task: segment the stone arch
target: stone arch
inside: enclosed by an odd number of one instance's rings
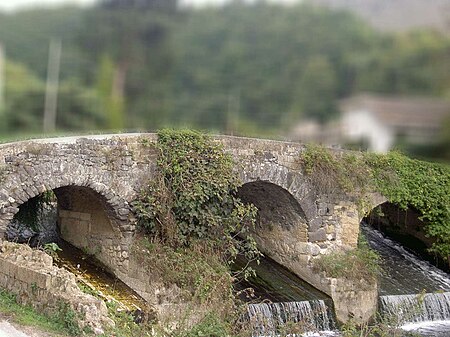
[[[67,240],[79,248],[88,248],[96,257],[113,271],[125,271],[128,267],[128,253],[135,231],[135,221],[131,207],[127,200],[117,193],[115,183],[118,179],[109,179],[106,172],[100,168],[86,165],[82,160],[69,162],[65,160],[49,162],[47,158],[38,158],[32,164],[18,165],[12,166],[3,177],[0,188],[0,226],[1,236],[4,237],[7,226],[19,210],[20,205],[46,191],[55,191],[61,197],[65,190],[70,192],[70,189],[82,189],[86,191],[91,191],[91,195],[95,196],[94,200],[104,209],[113,231],[109,233],[97,233],[89,232],[89,236],[84,240],[73,241]],[[65,214],[75,226],[90,226],[86,222],[90,216],[81,212],[74,212]],[[132,200],[128,194],[128,200]],[[60,215],[57,221],[61,221]]]
[[[134,233],[134,225],[130,225],[128,218],[123,210],[130,212],[128,204],[116,196],[107,188],[100,184],[87,181],[83,186],[73,184],[61,185],[64,181],[56,178],[44,188],[32,187],[27,187],[22,190],[17,190],[10,194],[11,205],[7,208],[9,212],[7,217],[12,219],[18,211],[24,197],[24,193],[29,196],[28,200],[48,190],[53,190],[58,200],[58,226],[61,238],[75,246],[86,251],[114,271],[125,271],[128,267],[128,254],[132,237]]]
[[[286,189],[267,181],[261,180],[249,182],[241,186],[238,190],[237,196],[245,203],[252,203],[258,210],[257,222],[255,231],[257,235],[261,237],[270,232],[269,236],[279,234],[280,236],[284,232],[291,232],[292,236],[295,232],[295,240],[302,242],[308,242],[308,228],[305,214],[297,201]]]
[[[112,241],[116,241],[120,240],[121,234],[121,230],[117,223],[113,206],[107,201],[105,197],[88,187],[83,187],[72,185],[61,187],[53,190],[57,198],[58,212],[58,225],[61,238],[79,248],[83,248],[89,251],[96,251],[96,247],[102,246],[102,241],[108,239]]]
[[[72,166],[70,170],[52,170],[52,172],[45,172],[45,168],[38,163],[35,167],[19,167],[16,172],[11,172],[6,178],[3,183],[4,189],[2,195],[0,195],[0,230],[4,232],[8,223],[19,210],[19,206],[28,200],[37,196],[46,191],[52,191],[63,188],[72,187],[77,187],[90,189],[99,195],[111,221],[121,232],[127,232],[134,231],[134,218],[132,217],[131,208],[128,202],[114,191],[111,187],[101,182],[99,176],[101,173],[92,169],[87,172],[86,168],[81,165]]]
[[[317,193],[314,187],[308,179],[300,172],[274,162],[258,162],[253,161],[249,164],[238,168],[238,173],[241,179],[243,185],[247,183],[258,181],[263,181],[274,184],[288,192],[298,203],[304,214],[305,219],[310,227],[311,223],[313,226],[319,221],[318,216],[318,210],[316,202],[317,198]]]

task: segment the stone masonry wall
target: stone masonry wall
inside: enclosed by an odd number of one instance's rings
[[[29,141],[10,144],[0,145],[0,169],[1,173],[0,186],[0,231],[4,232],[6,226],[18,210],[18,206],[43,192],[67,186],[76,186],[89,188],[105,198],[106,203],[111,206],[110,220],[124,233],[133,233],[135,220],[131,211],[130,204],[139,192],[143,183],[148,181],[152,175],[156,160],[156,152],[143,144],[142,137],[116,136],[104,139],[70,138],[62,140]],[[152,136],[148,135],[145,139],[152,141]]]
[[[0,183],[0,229],[8,223],[17,211],[18,206],[29,199],[45,191],[67,186],[77,186],[90,188],[105,198],[107,204],[111,206],[110,219],[129,239],[134,233],[134,220],[130,205],[143,186],[153,175],[156,165],[157,152],[147,145],[157,141],[154,133],[140,135],[123,135],[94,139],[85,138],[24,142],[0,145],[0,169],[2,177]],[[333,200],[325,196],[321,196],[308,178],[302,171],[298,161],[304,148],[302,144],[257,139],[219,136],[214,139],[223,144],[225,149],[235,158],[236,170],[244,183],[253,182],[260,180],[272,183],[288,191],[298,203],[304,213],[308,229],[308,241],[320,244],[322,248],[326,246],[334,247],[342,243],[354,247],[355,238],[349,239],[347,233],[359,232],[359,224],[354,221],[358,216],[348,216],[353,210],[339,216],[332,214],[335,208],[341,206],[331,201],[324,207],[323,199]],[[340,227],[341,221],[348,221],[351,229]]]
[[[82,249],[88,254],[92,255],[111,269],[115,271],[119,270],[126,271],[128,268],[128,256],[129,244],[122,244],[122,239],[120,234],[112,230],[100,232],[100,233],[92,229],[97,225],[91,221],[91,214],[87,213],[67,211],[68,210],[59,210],[58,215],[58,219],[62,238],[73,245]]]
[[[84,293],[77,287],[75,276],[66,270],[53,266],[52,257],[39,250],[33,250],[28,246],[2,241],[0,245],[0,287],[16,295],[19,303],[33,306],[39,311],[52,315],[59,311],[62,304],[66,304],[80,316],[79,323],[81,328],[88,326],[97,334],[103,333],[103,328],[114,324],[108,317],[107,309],[104,302],[90,295]]]
[[[79,245],[85,243],[95,251],[99,246],[102,252],[99,258],[108,264],[108,260],[121,278],[126,276],[130,268],[128,247],[132,244],[135,231],[135,222],[131,204],[141,190],[153,176],[156,166],[157,152],[151,144],[157,140],[155,134],[139,134],[85,138],[69,138],[0,145],[0,232],[4,232],[5,227],[18,210],[18,206],[33,197],[47,190],[67,189],[65,193],[70,195],[76,187],[89,189],[101,196],[102,204],[112,228],[112,232],[91,233],[94,227],[91,222],[90,235],[76,239]],[[289,195],[289,203],[294,202],[289,214],[276,213],[272,226],[256,232],[256,238],[265,254],[282,264],[310,283],[338,300],[342,300],[339,289],[353,295],[352,299],[358,298],[355,291],[344,288],[342,284],[332,285],[332,281],[311,271],[311,258],[337,250],[355,248],[359,231],[359,222],[363,215],[358,213],[356,200],[344,195],[323,195],[302,171],[299,159],[305,148],[302,144],[256,139],[220,136],[214,139],[223,144],[225,150],[232,155],[236,164],[235,169],[244,184],[262,182],[276,186]],[[61,209],[83,213],[90,213],[92,222],[93,211],[83,211],[87,206],[82,205],[75,209],[65,208]],[[80,217],[78,225],[81,232],[86,231],[86,225]]]

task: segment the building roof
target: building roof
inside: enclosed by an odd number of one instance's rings
[[[446,118],[450,118],[450,101],[440,99],[417,97],[386,96],[369,94],[360,94],[341,101],[340,106],[341,113],[353,111],[369,111],[382,123],[387,126],[394,128],[439,129]]]

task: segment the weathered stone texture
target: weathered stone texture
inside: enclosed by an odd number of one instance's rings
[[[103,328],[114,324],[108,317],[107,309],[104,302],[90,295],[83,293],[76,284],[76,276],[63,269],[53,266],[53,258],[40,250],[33,250],[28,246],[2,241],[0,245],[0,287],[16,294],[19,303],[30,305],[41,311],[50,315],[55,314],[60,308],[62,304],[66,304],[81,316],[79,322],[81,327],[88,326],[96,333],[103,334]]]
[[[61,229],[64,237],[79,247],[86,247],[115,272],[122,280],[139,289],[144,298],[154,297],[154,290],[140,283],[140,276],[134,273],[129,258],[129,250],[135,231],[135,221],[131,205],[140,191],[155,175],[157,152],[152,144],[156,141],[156,134],[141,134],[97,137],[53,139],[0,145],[0,235],[17,212],[21,204],[47,190],[54,190],[58,198]],[[359,223],[363,215],[358,212],[357,203],[350,196],[329,194],[320,191],[302,171],[299,159],[305,147],[300,144],[276,141],[222,136],[216,136],[215,140],[223,144],[224,148],[235,160],[235,170],[242,180],[243,186],[240,191],[244,200],[255,204],[259,209],[259,222],[254,232],[257,243],[265,254],[288,268],[313,285],[331,295],[330,280],[312,272],[310,260],[319,254],[326,254],[336,249],[350,249],[356,247],[359,230]],[[372,196],[372,203],[376,205],[380,196]]]
[[[369,285],[362,281],[357,282],[346,279],[332,279],[330,286],[330,294],[333,299],[336,317],[339,322],[346,322],[351,320],[357,324],[361,324],[369,321],[376,313],[378,295],[377,282]]]
[[[113,211],[111,215],[112,220],[123,230],[129,230],[129,223],[133,224],[134,220],[130,211],[130,202],[133,201],[145,182],[150,178],[154,170],[156,154],[150,147],[143,145],[142,137],[122,137],[118,136],[101,140],[82,138],[69,142],[53,140],[46,142],[22,142],[0,146],[0,166],[4,167],[0,189],[0,229],[4,229],[8,222],[15,214],[19,205],[45,191],[68,186],[88,187],[106,199],[106,203],[111,205]],[[154,137],[149,134],[147,143],[154,141]]]

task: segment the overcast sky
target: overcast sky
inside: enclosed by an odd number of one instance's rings
[[[0,0],[0,10],[14,10],[26,7],[47,6],[52,6],[67,3],[85,5],[92,4],[96,0]],[[186,4],[192,5],[219,4],[226,2],[228,0],[180,0],[181,3]],[[299,0],[272,0],[274,2],[293,3]]]

